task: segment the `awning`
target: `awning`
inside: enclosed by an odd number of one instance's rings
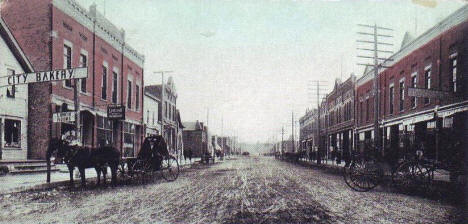
[[[455,114],[461,112],[468,111],[468,106],[462,106],[464,107],[455,108],[448,110],[443,111],[439,111],[438,114],[439,117],[443,117],[444,118]]]
[[[434,114],[432,113],[428,113],[430,114],[426,114],[420,115],[403,120],[403,125],[406,125],[413,124],[429,120],[432,120],[434,118]]]

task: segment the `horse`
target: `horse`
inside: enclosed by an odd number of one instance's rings
[[[185,162],[188,157],[189,160],[191,164],[192,156],[193,153],[191,149],[184,149],[183,156],[184,154],[184,158]]]
[[[55,154],[57,158],[62,159],[67,165],[70,176],[70,186],[73,187],[73,171],[76,166],[80,172],[82,188],[86,186],[85,175],[85,168],[95,168],[97,175],[97,185],[100,185],[100,176],[102,171],[104,184],[106,183],[107,166],[110,166],[112,178],[111,181],[112,186],[115,186],[117,181],[117,170],[121,156],[118,150],[110,146],[99,147],[94,149],[87,147],[69,145],[67,141],[56,138],[50,140],[46,156],[48,163],[50,162],[51,157]]]

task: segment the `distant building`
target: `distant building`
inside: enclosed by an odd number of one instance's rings
[[[28,159],[27,133],[28,125],[28,85],[16,85],[12,86],[0,86],[0,160],[24,160]],[[14,37],[3,20],[0,18],[0,77],[3,77],[14,74],[19,74],[27,72],[33,72],[33,68],[16,41]]]
[[[168,77],[167,83],[164,83],[164,93],[162,94],[162,85],[149,85],[144,88],[158,99],[161,99],[160,106],[158,109],[158,118],[161,123],[162,121],[163,130],[161,130],[166,141],[167,141],[170,151],[176,151],[177,145],[177,132],[178,128],[177,117],[177,94],[174,82],[172,77]]]
[[[144,120],[146,136],[155,135],[160,135],[161,133],[161,120],[159,112],[161,103],[161,100],[158,92],[152,91],[155,89],[150,87],[145,87],[144,92],[144,112],[143,116]]]
[[[201,157],[203,153],[208,152],[209,139],[208,136],[207,127],[201,122],[197,121],[193,122],[183,122],[184,129],[183,134],[184,148],[188,150],[192,150],[193,157]]]

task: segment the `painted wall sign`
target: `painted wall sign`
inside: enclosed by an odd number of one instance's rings
[[[50,71],[30,73],[16,74],[4,77],[0,77],[0,87],[3,86],[19,85],[24,84],[42,82],[57,81],[75,79],[84,78],[88,78],[88,69],[85,67],[81,68],[60,69]]]

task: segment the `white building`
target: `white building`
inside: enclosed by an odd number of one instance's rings
[[[161,118],[159,109],[161,101],[160,99],[159,92],[155,91],[151,87],[147,88],[145,86],[144,96],[143,101],[144,99],[144,115],[143,113],[144,123],[146,128],[145,132],[146,136],[153,135],[160,135],[161,131]]]
[[[0,160],[24,160],[28,159],[27,145],[28,115],[28,85],[6,86],[0,85]],[[15,39],[2,19],[0,19],[0,77],[28,72],[32,72],[32,66],[19,47]]]

